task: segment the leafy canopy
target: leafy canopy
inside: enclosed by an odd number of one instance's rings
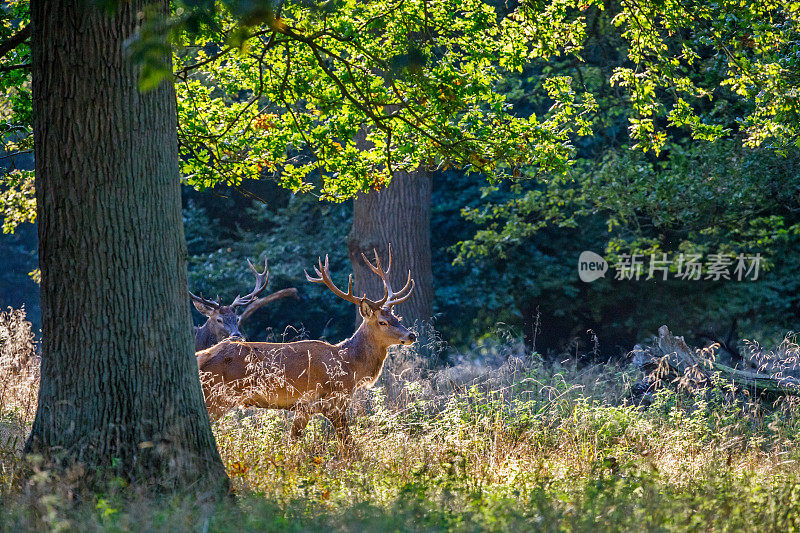
[[[783,153],[800,143],[798,81],[800,2],[724,0],[711,3],[698,0],[529,0],[511,8],[474,0],[356,2],[351,0],[269,2],[232,0],[184,0],[174,3],[170,17],[147,10],[138,34],[130,41],[128,52],[141,66],[143,90],[174,75],[179,95],[179,134],[183,175],[188,183],[201,188],[223,182],[233,184],[271,172],[281,184],[295,191],[311,191],[316,179],[323,199],[344,200],[360,191],[386,186],[395,170],[461,168],[517,183],[565,176],[576,155],[573,144],[584,136],[597,135],[610,116],[624,116],[631,147],[657,156],[675,142],[729,138]],[[29,51],[25,42],[0,56],[2,102],[2,138],[12,153],[30,151]],[[613,95],[595,93],[598,84],[583,78],[581,66],[591,59],[599,14],[606,12],[612,25],[602,31],[618,34],[613,72],[598,71],[613,88]],[[30,173],[4,178],[0,206],[5,211],[6,231],[32,216]],[[536,109],[516,110],[501,88],[511,76],[531,67],[540,75]],[[0,37],[5,40],[27,24],[27,4],[19,0],[5,4],[0,14]],[[541,197],[556,209],[566,204],[546,187],[509,207],[524,218]],[[112,11],[116,0],[95,2]],[[573,64],[573,69],[552,69],[558,62]],[[174,69],[163,59],[173,50]]]
[[[312,177],[319,178],[323,198],[342,201],[360,191],[387,186],[394,171],[454,167],[485,173],[490,179],[517,178],[524,172],[546,173],[563,172],[571,155],[570,134],[588,133],[586,115],[595,106],[591,95],[579,97],[572,89],[570,78],[548,79],[547,92],[554,104],[546,115],[517,116],[497,86],[509,70],[519,70],[534,57],[543,57],[576,47],[581,40],[580,17],[566,8],[568,1],[553,2],[545,14],[521,8],[504,17],[490,5],[477,0],[359,2],[350,0],[320,4],[286,3],[265,31],[253,29],[237,57],[215,43],[239,34],[237,18],[225,12],[220,34],[184,36],[176,61],[181,147],[184,173],[191,184],[204,188],[220,181],[235,183],[266,170],[272,172],[282,185],[295,191],[311,191]]]
[[[482,203],[465,207],[461,214],[477,225],[475,237],[459,244],[460,258],[504,255],[549,224],[576,226],[578,216],[604,216],[609,232],[606,251],[612,255],[628,251],[644,253],[709,246],[713,249],[756,249],[767,253],[772,244],[800,234],[797,162],[800,145],[800,2],[724,2],[627,0],[617,3],[585,2],[585,38],[579,51],[542,61],[534,60],[521,77],[505,80],[520,105],[537,106],[536,97],[551,77],[571,77],[578,92],[596,95],[591,138],[576,139],[578,163],[567,173],[545,183],[521,182],[504,187],[486,186]]]

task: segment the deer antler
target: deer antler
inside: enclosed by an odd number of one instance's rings
[[[190,291],[188,291],[190,296],[193,300],[198,302],[208,307],[219,310],[221,306],[219,299],[219,296],[217,296],[217,301],[206,300],[202,295],[202,293],[198,296],[194,294]]]
[[[384,303],[388,296],[388,292],[385,293],[383,299],[379,301],[375,301],[368,299],[365,295],[360,298],[355,296],[352,291],[353,287],[353,277],[350,273],[348,280],[348,291],[346,293],[339,289],[333,282],[330,276],[329,263],[328,255],[326,254],[324,265],[320,257],[318,258],[319,264],[314,268],[317,278],[312,277],[304,270],[305,275],[308,281],[314,283],[322,283],[330,289],[335,294],[341,298],[354,304],[359,305],[364,302],[374,309],[379,309]]]
[[[271,302],[282,298],[291,297],[296,299],[300,299],[297,288],[288,288],[277,291],[264,297],[259,298],[248,305],[239,317],[238,321],[239,325],[243,322],[257,310]]]
[[[230,307],[236,308],[235,307],[247,305],[254,301],[258,296],[267,286],[269,275],[267,258],[265,257],[264,271],[260,274],[248,258],[247,261],[251,271],[255,274],[256,280],[254,291],[243,297],[237,295],[236,299],[231,303]]]
[[[390,283],[387,277],[390,271],[392,262],[391,243],[388,243],[388,266],[385,272],[382,268],[380,260],[376,250],[372,249],[376,259],[374,265],[369,261],[363,253],[361,254],[363,259],[374,273],[380,277],[384,284],[385,295],[383,300],[379,304],[388,308],[404,301],[411,295],[414,287],[414,281],[411,277],[411,272],[409,269],[407,281],[404,287],[395,293],[391,288]]]

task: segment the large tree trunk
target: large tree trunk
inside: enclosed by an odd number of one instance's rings
[[[193,348],[187,293],[186,250],[183,233],[179,190],[175,91],[171,83],[164,82],[155,90],[141,95],[137,88],[138,69],[124,56],[123,42],[135,32],[137,14],[145,4],[142,0],[119,2],[116,14],[107,15],[90,2],[59,0],[31,1],[35,161],[43,326],[41,388],[36,416],[26,449],[64,467],[81,463],[90,475],[102,472],[152,484],[174,486],[202,479],[213,481],[215,489],[226,488],[228,483],[205,410]]]
[[[361,257],[362,252],[372,261],[373,248],[377,250],[385,268],[387,259],[387,244],[392,243],[393,264],[390,279],[394,290],[400,289],[406,281],[409,268],[415,281],[415,288],[411,298],[398,305],[398,313],[409,325],[419,320],[428,321],[432,318],[432,307],[434,294],[431,261],[430,234],[431,178],[424,170],[412,173],[396,172],[389,186],[383,190],[359,195],[354,201],[353,223],[348,240],[348,250],[354,274],[354,294],[366,294],[372,298],[379,298],[383,292],[381,280],[367,268]]]

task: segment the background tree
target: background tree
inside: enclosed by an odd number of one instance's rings
[[[539,348],[562,348],[573,337],[585,338],[585,330],[592,328],[608,348],[625,347],[666,321],[700,343],[714,338],[737,322],[741,335],[773,338],[788,323],[800,323],[800,307],[793,275],[798,239],[798,157],[792,119],[796,102],[762,94],[755,88],[774,83],[791,92],[797,81],[786,67],[795,62],[797,6],[767,2],[756,5],[682,3],[671,12],[646,1],[586,7],[586,35],[579,61],[569,57],[545,63],[534,61],[520,76],[506,78],[506,92],[518,111],[542,112],[547,104],[540,99],[545,78],[555,75],[570,76],[581,90],[596,94],[598,105],[591,137],[576,140],[578,162],[565,179],[484,189],[481,196],[466,199],[464,213],[475,225],[459,247],[462,261],[480,264],[484,279],[504,278],[532,303],[518,309],[525,318],[525,308],[541,310],[542,332],[552,331],[553,318],[562,329],[555,347],[546,343]],[[716,282],[600,281],[587,286],[576,279],[574,264],[583,248],[603,252],[612,262],[623,253],[661,254],[700,253],[759,253],[770,259],[757,283]],[[538,265],[568,266],[568,271],[542,276],[546,268],[522,275],[520,269],[497,268],[496,257],[506,262],[521,255],[539,258]],[[541,256],[533,251],[569,235],[573,237]],[[553,298],[547,286],[571,298]],[[748,87],[746,91],[729,91],[730,86]],[[774,77],[766,83],[766,71],[773,71]],[[760,35],[752,42],[743,36]]]
[[[433,280],[430,239],[431,177],[423,169],[412,172],[399,171],[395,173],[390,184],[386,188],[356,197],[353,204],[353,223],[347,239],[347,246],[354,277],[354,289],[357,294],[380,295],[383,289],[380,279],[373,275],[362,259],[361,253],[371,258],[375,249],[385,263],[388,259],[388,243],[392,244],[393,258],[392,269],[389,276],[393,287],[403,287],[409,269],[415,281],[415,289],[410,298],[398,306],[398,313],[410,324],[419,321],[430,321],[433,315]]]

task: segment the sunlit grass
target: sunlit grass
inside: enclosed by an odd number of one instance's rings
[[[477,346],[450,368],[435,370],[427,363],[431,346],[403,348],[393,354],[377,387],[359,393],[350,412],[356,448],[344,450],[325,419],[315,417],[301,441],[289,441],[290,412],[262,410],[233,410],[213,425],[221,455],[238,493],[237,504],[211,505],[187,497],[138,498],[118,488],[84,498],[79,505],[69,499],[68,482],[40,472],[25,490],[11,482],[22,461],[18,445],[29,429],[35,404],[35,357],[14,366],[6,350],[0,377],[7,385],[0,396],[0,438],[17,443],[0,450],[3,463],[0,482],[0,529],[39,528],[142,530],[319,530],[558,530],[741,529],[786,530],[800,525],[800,486],[798,434],[800,411],[795,397],[756,398],[719,388],[679,392],[666,386],[654,394],[647,409],[631,405],[631,385],[642,377],[623,363],[576,368],[575,364],[546,365],[511,341]]]

